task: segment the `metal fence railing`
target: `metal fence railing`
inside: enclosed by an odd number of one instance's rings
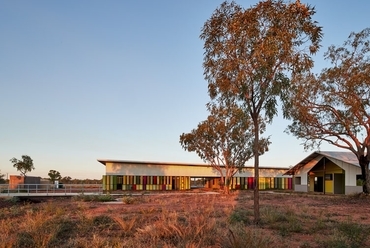
[[[101,184],[0,184],[0,196],[21,195],[67,195],[90,194],[99,194],[103,193],[103,188]]]

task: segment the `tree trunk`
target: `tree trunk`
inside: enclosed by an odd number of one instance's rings
[[[254,125],[254,136],[255,134],[254,141],[254,146],[253,150],[254,154],[254,223],[257,224],[260,222],[259,201],[259,127],[258,118],[254,117],[253,119]]]
[[[363,183],[363,193],[368,194],[370,193],[370,185],[369,168],[369,162],[366,156],[362,155],[361,154],[359,161],[360,167],[361,167]]]
[[[226,174],[224,186],[225,187],[224,190],[225,194],[229,194],[230,192],[229,190],[230,180],[227,172]]]
[[[226,193],[225,190],[225,178],[222,174],[221,176],[220,189],[224,191],[224,193]]]

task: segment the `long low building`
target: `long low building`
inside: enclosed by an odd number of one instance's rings
[[[103,176],[103,184],[104,190],[110,191],[115,190],[186,190],[200,183],[207,188],[220,188],[220,176],[219,172],[209,165],[205,164],[193,164],[179,163],[157,162],[129,161],[125,160],[112,160],[98,159],[99,162],[106,166],[106,175]],[[288,170],[288,168],[260,167],[259,172],[260,177],[259,182],[259,189],[292,189],[293,185],[291,175],[284,175]],[[231,183],[231,189],[254,189],[254,167],[244,167],[240,172],[236,173]]]

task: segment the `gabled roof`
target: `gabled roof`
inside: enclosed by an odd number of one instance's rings
[[[329,158],[333,158],[353,165],[359,167],[359,162],[357,157],[354,153],[350,152],[346,152],[330,151],[321,151],[320,154]]]
[[[284,175],[294,175],[296,171],[297,171],[314,159],[319,156],[323,156],[330,159],[330,158],[339,160],[355,166],[359,168],[359,163],[357,158],[356,155],[351,152],[328,151],[327,151],[316,151],[311,154],[297,164],[287,171]]]

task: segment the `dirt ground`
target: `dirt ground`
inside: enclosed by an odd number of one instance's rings
[[[370,197],[361,195],[344,196],[311,194],[300,194],[289,192],[260,191],[260,212],[261,220],[259,225],[254,225],[254,208],[253,191],[235,191],[228,195],[224,195],[218,192],[195,190],[183,192],[125,192],[121,195],[115,196],[115,201],[103,202],[90,201],[86,202],[79,202],[69,198],[34,199],[35,204],[45,204],[44,200],[55,202],[60,206],[66,205],[72,215],[75,209],[83,210],[85,217],[92,218],[102,216],[109,216],[113,218],[120,216],[127,220],[139,217],[147,222],[158,220],[158,216],[165,212],[181,214],[192,211],[196,214],[203,211],[216,213],[220,222],[226,222],[230,223],[240,221],[248,229],[256,230],[269,240],[274,247],[358,247],[357,245],[364,247],[370,247],[370,243],[367,237],[353,231],[358,229],[362,232],[367,234],[370,229]],[[0,200],[0,208],[9,208],[15,205],[24,205],[29,203]]]
[[[370,225],[370,196],[356,195],[347,196],[339,195],[307,194],[302,194],[268,191],[260,191],[260,208],[268,207],[272,206],[276,208],[289,209],[298,213],[302,212],[316,217],[324,215],[331,218],[334,221],[346,221],[350,220],[354,222]],[[198,192],[171,193],[151,192],[144,194],[131,194],[132,199],[139,198],[136,202],[128,204],[124,202],[124,198],[130,196],[130,192],[123,196],[117,196],[117,201],[101,203],[92,203],[93,207],[86,212],[91,215],[97,215],[106,212],[107,209],[115,211],[136,212],[142,212],[148,209],[166,206],[170,208],[174,211],[181,211],[189,205],[199,203],[199,198],[204,198],[204,200],[215,201],[214,206],[218,208],[246,209],[253,210],[254,203],[252,191],[237,191],[233,192],[229,195],[224,195],[220,193],[196,191]]]

